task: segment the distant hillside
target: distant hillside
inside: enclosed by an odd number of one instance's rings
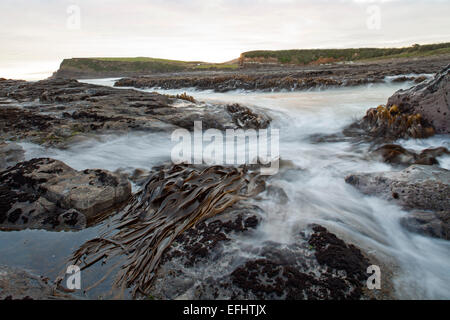
[[[386,59],[424,57],[443,54],[450,55],[450,42],[430,45],[418,45],[402,48],[370,48],[348,49],[313,49],[266,51],[251,51],[242,53],[240,58],[223,63],[210,63],[198,61],[182,61],[142,57],[130,58],[75,58],[63,60],[58,71],[54,73],[53,77],[64,78],[94,78],[117,77],[128,77],[161,73],[168,73],[192,71],[207,71],[212,70],[231,71],[241,68],[253,68],[269,66],[283,67],[311,65],[356,61],[368,61]]]
[[[239,60],[240,65],[255,64],[282,64],[305,65],[357,61],[385,59],[405,58],[422,57],[441,54],[450,54],[450,43],[440,43],[442,44],[422,45],[414,45],[410,47],[398,48],[370,48],[348,49],[304,49],[302,50],[252,51],[242,53]]]
[[[238,63],[232,64],[209,63],[197,61],[183,61],[141,57],[134,58],[80,58],[64,59],[60,66],[59,70],[52,77],[70,78],[103,77],[115,77],[132,75],[187,71],[210,70],[228,70],[238,68]]]

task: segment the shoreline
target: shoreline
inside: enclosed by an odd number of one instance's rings
[[[186,184],[189,188],[168,188],[169,194],[161,193],[161,198],[172,196],[181,203],[192,194],[203,192],[202,181],[216,175],[219,189],[228,185],[228,177],[237,177],[241,187],[249,188],[252,172],[229,168],[206,167],[158,166],[141,171],[137,177],[143,183],[141,190],[131,195],[127,179],[132,180],[132,176],[101,170],[75,171],[63,163],[50,159],[20,160],[21,149],[6,145],[7,151],[17,152],[17,156],[1,174],[8,178],[1,187],[12,195],[7,219],[35,218],[23,211],[24,204],[13,197],[38,199],[37,204],[52,202],[67,187],[72,188],[71,181],[88,181],[92,189],[116,190],[126,189],[124,199],[105,198],[103,202],[114,203],[108,207],[101,205],[96,213],[114,218],[129,217],[133,227],[145,233],[159,232],[159,226],[146,229],[155,209],[171,231],[179,230],[173,217],[179,214],[189,221],[190,228],[173,235],[174,244],[162,255],[160,268],[150,270],[158,274],[154,282],[142,278],[139,289],[156,298],[171,299],[187,295],[194,299],[210,299],[221,297],[280,299],[299,299],[303,297],[327,299],[362,299],[371,297],[365,289],[366,271],[368,265],[380,263],[387,274],[395,273],[398,262],[393,255],[391,267],[377,254],[367,251],[368,243],[364,245],[356,240],[361,238],[373,243],[373,250],[381,250],[383,243],[376,242],[382,233],[367,237],[363,232],[355,238],[345,232],[346,227],[353,227],[351,219],[340,225],[325,217],[329,213],[320,193],[326,190],[322,184],[303,176],[305,171],[311,171],[314,180],[316,165],[304,168],[285,163],[276,177],[261,184],[260,195],[233,204],[234,190],[223,189],[224,193],[232,195],[227,210],[199,221],[180,206],[170,210],[164,210],[157,199],[145,197],[160,191],[159,184],[171,186],[174,178],[191,180],[190,176],[198,176],[198,184]],[[172,105],[179,98],[129,89],[120,89],[83,83],[75,80],[54,79],[35,82],[0,80],[0,106],[6,131],[0,138],[17,138],[21,141],[33,141],[45,146],[64,147],[91,137],[111,132],[126,134],[141,130],[157,134],[179,128],[190,128],[194,120],[202,120],[211,127],[217,127],[222,131],[228,128],[266,128],[272,120],[264,116],[262,109],[251,110],[245,106],[203,104],[190,97],[187,106],[178,109]],[[383,217],[380,207],[370,207],[378,213],[376,228],[386,227],[381,218],[395,223],[407,206],[424,210],[437,210],[446,204],[446,200],[435,196],[433,174],[441,177],[444,188],[448,188],[448,169],[431,167],[439,163],[436,159],[449,152],[442,148],[428,151],[424,156],[397,148],[384,148],[373,154],[364,147],[367,158],[360,159],[363,170],[365,165],[384,162],[393,168],[385,172],[358,173],[355,167],[347,178],[342,177],[334,182],[338,192],[352,202],[366,201],[364,194],[377,195],[387,202],[379,205],[390,210],[391,217]],[[275,202],[282,209],[288,203],[308,207],[319,206],[324,215],[314,223],[307,219],[297,226],[292,243],[270,242],[257,243],[257,234],[281,217],[273,217],[282,213],[271,210],[267,203]],[[57,211],[41,213],[54,218],[41,221],[27,220],[30,227],[52,229],[55,222],[77,229],[88,227],[86,222],[93,210],[85,206],[79,192],[71,191],[78,200],[76,211],[65,196],[55,203]],[[403,222],[414,232],[423,233],[427,227],[420,224],[423,219],[435,227],[442,219],[420,213]],[[87,241],[73,257],[76,262],[84,253],[89,256],[98,249],[114,254],[123,254],[121,246],[111,248],[99,239],[98,248]],[[279,182],[290,183],[282,177],[287,174],[302,177],[302,187],[293,191],[305,197],[304,202],[292,203],[298,200],[288,187],[286,191]],[[356,136],[368,134],[376,124],[384,144],[387,140],[383,122],[360,122]],[[394,107],[370,111],[391,117],[416,116],[407,108],[398,110]],[[238,264],[233,245],[245,243],[245,239],[255,240],[258,245],[239,247],[245,258]],[[344,213],[363,215],[364,230],[371,230],[370,212],[360,212],[359,206]],[[206,270],[215,282],[200,280],[199,286],[191,283],[191,274],[201,274]],[[126,250],[133,252],[151,252],[146,242],[136,242]],[[426,195],[417,202],[401,193],[423,189]],[[395,288],[385,281],[387,291],[380,293],[380,298],[395,298]],[[58,172],[64,172],[65,178],[57,181],[58,189],[52,190]],[[313,189],[318,189],[319,195],[301,190],[307,184]],[[444,238],[439,225],[431,237]],[[347,204],[330,202],[339,210],[346,210]],[[104,211],[116,204],[123,206],[115,212]],[[331,151],[330,156],[338,158],[339,146]],[[353,185],[360,193],[348,191],[345,185]],[[167,245],[162,234],[154,242]],[[200,210],[216,197],[198,204]],[[404,226],[394,230],[409,235]],[[423,127],[427,123],[416,120],[415,125]],[[424,86],[436,83],[437,79],[424,82]],[[183,278],[191,287],[178,283]],[[223,261],[235,262],[223,268]],[[130,267],[129,272],[144,275]],[[398,189],[393,193],[388,192],[394,185]],[[441,75],[443,90],[447,82]],[[353,145],[358,145],[357,140],[347,140]],[[139,254],[128,262],[133,265]],[[260,279],[258,275],[268,279],[272,284]],[[305,264],[298,264],[297,259],[304,259]],[[114,224],[108,232],[115,234]],[[213,269],[200,269],[210,264]],[[123,241],[119,233],[116,243]],[[393,171],[396,164],[402,171]],[[268,269],[280,271],[276,275]],[[154,265],[159,265],[159,260],[155,258]],[[414,172],[408,171],[412,163]],[[386,185],[379,183],[383,177]],[[174,278],[173,269],[179,274]],[[31,189],[23,188],[28,183]],[[302,145],[294,145],[301,150]]]
[[[167,73],[142,75],[134,77],[125,77],[117,81],[115,87],[155,88],[168,89],[195,88],[201,90],[213,90],[217,92],[225,92],[239,89],[255,91],[268,91],[291,90],[299,91],[315,88],[329,88],[347,86],[355,86],[374,83],[385,83],[387,78],[391,77],[393,82],[410,82],[419,83],[427,79],[424,75],[433,74],[439,71],[449,63],[450,55],[436,57],[415,59],[401,59],[390,61],[383,61],[366,63],[340,64],[302,67],[243,68],[236,71],[215,71]]]

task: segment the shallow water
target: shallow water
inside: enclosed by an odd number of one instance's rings
[[[271,126],[280,130],[280,157],[285,160],[291,160],[297,169],[281,170],[280,174],[271,178],[270,183],[282,187],[290,199],[286,204],[280,204],[270,198],[257,202],[265,211],[264,219],[255,237],[237,239],[233,247],[257,246],[268,240],[284,243],[293,242],[294,236],[308,223],[320,223],[380,260],[383,286],[383,274],[387,279],[393,271],[394,294],[399,298],[410,299],[450,299],[450,242],[422,236],[408,232],[400,226],[399,219],[407,213],[398,207],[381,199],[362,195],[343,180],[349,173],[393,170],[390,166],[366,158],[368,145],[343,141],[337,142],[314,143],[310,136],[318,134],[331,134],[340,132],[344,126],[363,116],[367,109],[386,102],[387,98],[396,90],[409,87],[411,83],[397,84],[390,83],[358,87],[300,92],[282,92],[270,93],[238,91],[225,93],[189,89],[181,90],[155,90],[162,93],[175,94],[185,92],[199,100],[209,103],[238,103],[267,108],[274,120]],[[170,151],[173,145],[169,137],[158,133],[103,137],[98,141],[81,143],[66,150],[45,149],[39,146],[23,143],[27,157],[48,156],[58,159],[79,170],[87,168],[121,169],[130,172],[135,168],[148,168],[170,159]],[[54,233],[42,231],[0,232],[0,263],[23,266],[45,275],[54,275],[55,265],[64,265],[64,258],[80,244],[96,234],[98,228],[92,228],[76,233]],[[430,147],[445,146],[450,149],[450,136],[437,136],[430,139],[399,141],[404,147],[419,150]],[[112,85],[115,79],[85,80],[94,84]],[[441,165],[450,170],[450,156],[439,158]],[[390,269],[383,273],[385,267]]]

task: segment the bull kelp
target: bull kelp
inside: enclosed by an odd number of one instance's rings
[[[111,269],[121,265],[114,282],[113,287],[122,291],[128,288],[132,288],[132,294],[135,298],[138,294],[148,294],[158,267],[160,260],[165,250],[169,247],[176,237],[202,220],[215,216],[231,206],[238,201],[250,197],[264,190],[264,181],[260,175],[255,172],[249,172],[246,167],[235,168],[218,166],[206,167],[196,167],[184,165],[175,165],[156,168],[150,176],[143,189],[134,196],[130,202],[118,215],[111,224],[107,231],[101,236],[86,242],[73,254],[72,263],[79,265],[82,271],[100,261],[104,263],[115,257],[119,257],[118,261]],[[103,281],[109,273],[99,281]]]

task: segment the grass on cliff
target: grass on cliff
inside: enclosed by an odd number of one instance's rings
[[[73,69],[81,71],[108,72],[115,71],[119,72],[123,71],[128,72],[147,72],[151,73],[170,72],[177,72],[193,70],[201,70],[214,69],[212,70],[233,69],[238,68],[238,65],[208,63],[197,61],[187,61],[173,60],[154,58],[143,57],[125,58],[113,58],[115,57],[107,58],[99,57],[97,58],[80,58],[66,59],[62,62],[61,67],[63,69]]]
[[[294,64],[298,65],[317,64],[331,62],[343,62],[367,60],[419,57],[450,53],[450,43],[439,43],[441,44],[421,45],[414,45],[410,47],[398,48],[368,48],[346,49],[305,49],[303,50],[253,51],[246,52],[242,54],[240,60],[250,62],[277,62],[281,64]]]

